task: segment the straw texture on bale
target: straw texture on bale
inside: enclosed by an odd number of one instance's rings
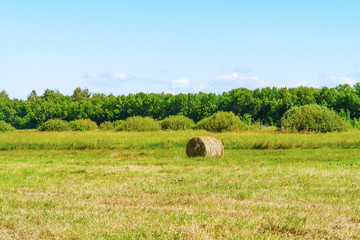
[[[224,152],[224,148],[222,142],[218,138],[211,136],[201,136],[199,137],[195,137],[190,140],[187,144],[186,152],[189,157],[196,157],[200,156],[209,157],[222,157]]]

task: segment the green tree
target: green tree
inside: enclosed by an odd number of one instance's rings
[[[0,93],[0,99],[9,99],[9,97],[6,91],[4,90],[3,89]]]

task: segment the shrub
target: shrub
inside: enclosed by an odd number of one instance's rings
[[[117,120],[113,122],[114,129],[116,129],[125,121],[123,120]]]
[[[43,131],[66,131],[71,130],[71,129],[68,122],[64,120],[56,119],[50,119],[42,124],[38,129],[38,130]]]
[[[281,119],[281,128],[283,131],[296,132],[320,132],[345,131],[347,130],[349,126],[338,114],[324,106],[320,106],[315,104],[306,105],[299,107],[294,107],[290,109],[285,113]]]
[[[260,122],[261,121],[256,121],[252,123],[248,126],[249,131],[250,130],[253,131],[265,129],[263,130],[276,130],[276,127],[266,126],[262,126]]]
[[[113,122],[109,121],[104,121],[106,122],[102,122],[99,127],[101,130],[105,130],[107,131],[112,130],[114,129],[114,125]]]
[[[218,132],[229,131],[233,131],[244,130],[248,129],[248,128],[247,124],[240,120],[240,117],[231,112],[225,112],[219,111],[211,116],[203,119],[197,123],[197,128],[200,129],[204,129],[210,131]]]
[[[161,128],[160,123],[154,120],[153,118],[149,117],[133,116],[135,117],[130,117],[128,118],[118,126],[116,130],[121,131],[156,131],[161,130]]]
[[[360,118],[355,118],[349,121],[351,125],[354,129],[360,129]]]
[[[164,119],[161,123],[162,129],[179,130],[191,129],[195,127],[195,124],[193,120],[181,115],[177,115],[175,116],[170,116]]]
[[[76,120],[72,121],[69,123],[71,128],[75,131],[83,131],[94,130],[98,128],[97,123],[89,119],[78,119],[80,120]]]
[[[124,121],[122,120],[117,120],[113,122],[110,121],[106,121],[100,124],[99,128],[102,130],[107,130],[107,131],[116,129],[116,128],[120,126],[120,124]]]
[[[241,117],[241,120],[248,125],[251,125],[253,120],[252,117],[252,115],[247,113],[245,114]]]
[[[13,130],[15,129],[12,125],[8,123],[3,120],[1,120],[0,123],[0,132],[14,131]]]

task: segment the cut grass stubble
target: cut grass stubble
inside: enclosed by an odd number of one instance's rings
[[[0,235],[5,239],[137,239],[141,238],[180,239],[247,239],[251,238],[258,239],[359,239],[360,219],[360,182],[359,174],[360,150],[354,147],[359,140],[356,133],[306,135],[258,133],[232,133],[216,134],[225,144],[225,156],[221,158],[187,158],[185,154],[185,142],[195,135],[206,135],[195,131],[150,133],[105,133],[96,131],[85,133],[52,133],[24,132],[16,131],[2,135],[0,146],[6,146],[7,140],[13,148],[0,151]],[[304,148],[279,149],[275,148],[253,149],[255,144],[265,140],[272,144],[297,142]],[[78,145],[94,144],[93,148],[68,147],[71,142]],[[305,148],[312,142],[320,139],[317,149]],[[335,149],[330,146],[341,146]]]

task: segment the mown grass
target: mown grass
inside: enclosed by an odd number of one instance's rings
[[[42,133],[31,131],[16,131],[11,133],[0,134],[0,231],[0,239],[360,239],[360,165],[359,132],[302,135],[294,134],[279,134],[267,132],[254,132],[211,134],[220,138],[225,146],[225,156],[219,159],[207,158],[188,158],[185,154],[185,144],[193,136],[210,134],[206,132],[196,131],[141,133],[90,132]]]

